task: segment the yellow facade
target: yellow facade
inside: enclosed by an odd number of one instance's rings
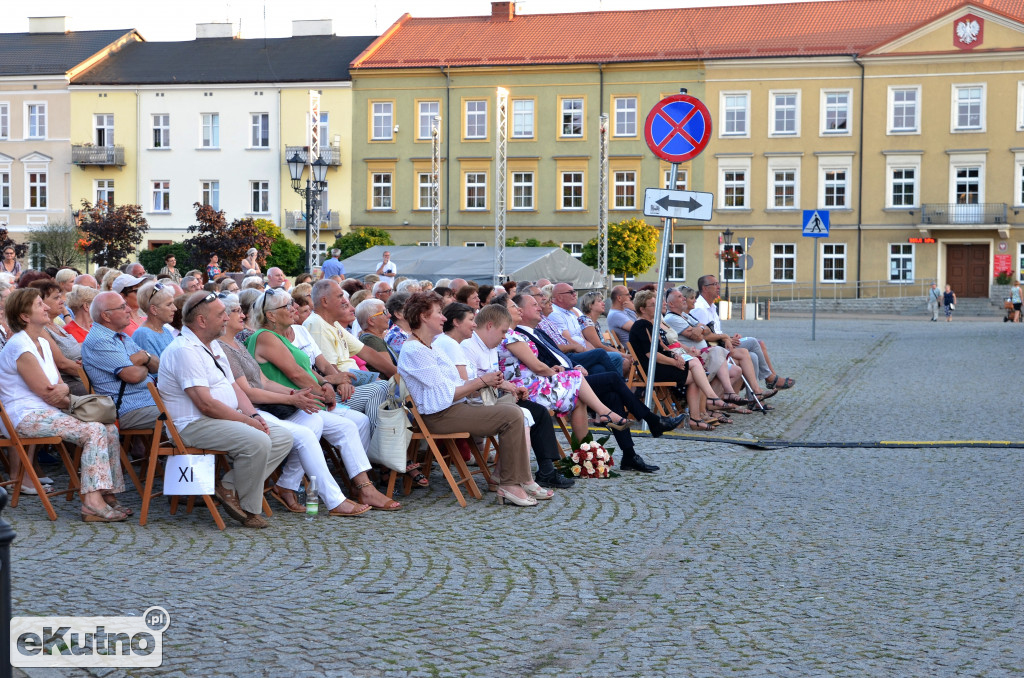
[[[74,210],[80,209],[83,199],[95,204],[108,190],[107,182],[113,182],[114,202],[118,204],[138,204],[142,199],[138,191],[138,172],[139,134],[136,92],[119,89],[106,90],[73,88],[71,92],[70,138],[73,146],[97,145],[96,116],[113,115],[113,126],[115,130],[114,145],[124,149],[124,165],[100,165],[76,164],[70,168],[70,202]]]

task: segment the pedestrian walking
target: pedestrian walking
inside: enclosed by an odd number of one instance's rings
[[[1020,285],[1020,281],[1016,278],[1010,291],[1010,301],[1012,305],[1012,322],[1021,322],[1022,301],[1024,301],[1024,294]]]
[[[955,309],[956,299],[956,295],[952,290],[950,284],[946,284],[944,293],[943,294],[943,303],[945,312],[946,322],[952,322],[952,313]]]
[[[933,282],[927,296],[927,307],[931,314],[931,321],[935,323],[938,319],[939,307],[942,300],[942,292],[937,287],[937,283]]]

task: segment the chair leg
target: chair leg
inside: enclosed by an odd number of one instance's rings
[[[142,485],[133,465],[131,457],[128,451],[134,438],[133,436],[129,436],[124,440],[120,446],[120,456],[123,469],[135,487],[137,492],[141,495],[143,490]]]
[[[226,527],[224,520],[220,514],[216,505],[210,495],[202,495],[203,500],[211,514],[218,528],[223,531]]]
[[[427,443],[429,451],[437,462],[457,501],[461,507],[465,508],[467,503],[454,478],[451,473],[450,469],[435,441],[431,439],[427,439]],[[461,457],[453,444],[454,453],[461,461]]]
[[[25,475],[27,471],[34,488],[35,488],[47,514],[51,521],[57,521],[57,515],[32,465],[29,456],[22,445],[18,445],[17,447],[21,463],[21,467],[14,485],[14,492],[11,503],[11,507],[16,507]]]
[[[472,497],[479,500],[483,500],[483,496],[473,477],[456,444],[454,439],[446,439],[445,443],[450,452],[449,456],[452,464],[454,463],[462,479],[466,481],[467,490]]]

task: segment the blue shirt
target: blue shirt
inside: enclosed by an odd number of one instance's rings
[[[133,333],[132,338],[137,345],[150,353],[159,357],[175,338],[171,331],[165,325],[163,333],[158,333],[148,327],[142,326]]]
[[[328,279],[333,276],[336,275],[344,276],[344,265],[337,259],[332,257],[322,264],[322,279]]]
[[[122,332],[116,333],[98,323],[93,324],[82,346],[82,363],[93,389],[98,394],[110,396],[116,403],[121,384],[126,384],[119,412],[121,414],[141,408],[156,405],[148,389],[148,384],[153,381],[153,376],[149,375],[143,380],[136,384],[124,382],[117,376],[124,368],[133,366],[129,356],[141,350],[132,338]]]

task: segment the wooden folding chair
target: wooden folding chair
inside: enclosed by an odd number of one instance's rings
[[[654,382],[653,402],[659,415],[664,417],[672,416],[674,400],[668,388],[675,386],[675,382]],[[647,378],[645,369],[631,343],[627,342],[626,347],[633,361],[627,385],[632,390],[639,388],[646,388]]]
[[[436,460],[460,507],[465,507],[467,503],[458,485],[465,485],[470,495],[477,499],[483,499],[482,494],[455,443],[456,439],[466,439],[476,455],[481,455],[469,432],[459,432],[440,434],[430,432],[411,397],[407,397],[406,402],[413,419],[413,433],[409,448],[410,454],[417,456],[420,441],[426,441],[428,451],[422,456],[421,467],[422,472],[429,477],[431,465]],[[476,456],[485,472],[485,478],[489,478],[486,468],[486,459],[480,456]],[[449,466],[454,464],[460,476],[460,480],[456,481]],[[411,479],[407,479],[407,483],[411,492]]]
[[[0,487],[13,485],[10,503],[11,508],[17,507],[24,479],[27,475],[36,491],[50,520],[54,521],[58,518],[48,497],[66,494],[66,500],[71,501],[80,484],[77,469],[62,439],[58,436],[29,438],[18,435],[6,410],[0,402],[0,419],[8,437],[0,438],[0,448],[6,453],[0,456],[9,475],[10,480],[0,483]],[[69,485],[67,490],[45,492],[25,447],[32,445],[51,445],[55,446],[69,476]],[[11,463],[7,455],[12,450],[17,454],[20,461],[20,470],[16,477],[10,475]]]
[[[120,455],[122,467],[140,495],[144,492],[142,485],[134,466],[136,464],[143,464],[145,459],[133,459],[130,454],[132,441],[136,438],[148,438],[152,433],[153,429],[122,429],[118,424],[120,439]],[[89,378],[82,366],[78,366],[78,372],[81,380],[88,393],[94,393]]]
[[[194,448],[184,444],[176,427],[167,413],[165,405],[155,384],[150,383],[148,387],[160,414],[154,425],[147,463],[145,484],[142,496],[142,506],[140,512],[140,525],[144,526],[147,522],[149,509],[152,498],[160,496],[164,493],[153,491],[154,484],[161,457],[182,454],[206,454],[219,455],[226,461],[227,453],[223,451]],[[211,513],[218,528],[224,530],[225,524],[211,496],[202,494],[203,501]],[[176,512],[178,497],[173,497],[171,503],[171,514]],[[190,511],[194,500],[190,497],[189,506]]]

